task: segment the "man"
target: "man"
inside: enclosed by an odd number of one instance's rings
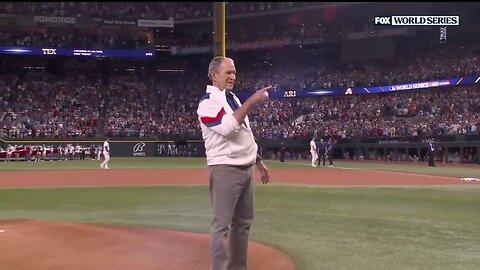
[[[212,270],[220,270],[247,269],[247,252],[249,232],[254,216],[254,164],[261,173],[261,181],[265,184],[269,182],[269,172],[257,152],[258,147],[254,139],[247,115],[258,104],[266,102],[268,98],[267,87],[256,92],[242,105],[236,96],[231,93],[236,77],[236,71],[233,59],[217,56],[209,64],[208,75],[213,84],[207,86],[206,93],[200,100],[197,111],[205,144],[207,160],[210,172],[210,181],[209,186],[211,203],[213,210],[213,217],[210,228],[210,250]]]
[[[100,160],[101,159],[101,155],[103,151],[102,152],[102,147],[99,145],[95,146],[97,147],[97,160]]]
[[[35,162],[39,162],[41,159],[42,151],[42,147],[38,145],[36,147],[36,155]]]
[[[69,158],[69,144],[67,144],[64,149],[64,159],[66,162]]]
[[[11,157],[14,150],[13,151],[13,146],[12,146],[9,144],[6,149],[7,153],[5,162],[10,162]]]
[[[310,151],[312,158],[312,164],[311,162],[312,167],[316,167],[315,162],[317,161],[318,157],[317,149],[315,139],[315,137],[313,137],[310,142]]]
[[[74,149],[75,149],[73,145],[74,144],[69,144],[68,147],[68,158],[69,160],[73,160],[74,158]]]
[[[333,167],[334,166],[332,158],[333,152],[334,143],[333,142],[331,138],[330,138],[327,143],[325,147],[325,159],[323,161],[323,166],[325,166],[325,162],[327,158],[329,161],[329,167]]]
[[[100,167],[103,169],[109,169],[108,165],[110,158],[110,151],[109,142],[109,138],[106,138],[106,139],[103,145],[103,149],[102,149],[104,157],[104,161],[101,163]]]
[[[280,162],[284,162],[285,160],[285,156],[287,149],[287,148],[284,141],[282,139],[281,143],[280,156]]]
[[[74,159],[76,160],[80,160],[81,158],[81,147],[78,142],[76,146],[75,145],[75,150]]]
[[[26,160],[24,161],[31,162],[31,159],[32,149],[31,145],[27,145],[25,149],[26,149],[25,159]]]
[[[15,160],[16,162],[20,162],[20,154],[21,146],[16,145],[15,148]]]
[[[430,167],[435,167],[435,151],[434,138],[432,138],[429,143],[428,146],[429,164]]]
[[[325,166],[325,145],[323,139],[320,139],[319,143],[317,147],[318,153],[318,158],[317,167],[321,166],[320,165],[320,162],[323,162],[323,166]]]
[[[85,156],[86,148],[85,146],[81,146],[80,151],[80,160],[85,160]]]
[[[43,144],[41,149],[42,153],[42,161],[46,161],[47,153],[47,148],[45,144]]]
[[[95,146],[92,144],[90,147],[90,156],[91,160],[95,160]]]

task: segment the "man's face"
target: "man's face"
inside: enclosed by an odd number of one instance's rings
[[[225,89],[226,91],[230,91],[233,89],[236,77],[236,71],[233,59],[227,58],[222,61],[217,71],[213,73],[213,84],[221,90]]]

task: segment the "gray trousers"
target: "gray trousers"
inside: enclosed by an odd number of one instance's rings
[[[210,228],[210,246],[212,270],[243,270],[247,269],[247,253],[249,234],[250,229],[254,216],[254,166],[239,166],[215,165],[210,167],[210,195],[213,211],[213,219]]]

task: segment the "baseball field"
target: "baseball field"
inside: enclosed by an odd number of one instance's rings
[[[305,161],[289,161],[285,163],[266,161],[271,171],[271,183],[267,185],[256,184],[255,219],[252,229],[249,253],[250,270],[374,269],[480,269],[480,182],[463,182],[461,178],[480,178],[480,165],[442,165],[432,168],[422,164],[410,164],[337,161],[334,168],[325,167],[313,168]],[[86,160],[78,161],[0,163],[0,269],[28,270],[65,269],[134,269],[139,270],[162,269],[209,269],[208,232],[211,214],[208,190],[208,171],[204,158],[114,158],[110,162],[111,170],[100,170],[99,161]]]

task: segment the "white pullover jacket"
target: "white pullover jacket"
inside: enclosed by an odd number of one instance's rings
[[[200,100],[197,112],[200,122],[202,132],[202,136],[205,142],[207,161],[207,165],[238,165],[243,166],[255,164],[258,147],[254,139],[249,123],[248,116],[245,119],[244,123],[239,124],[233,115],[233,110],[227,102],[225,91],[219,90],[216,86],[207,85],[206,93]],[[233,97],[239,106],[242,105],[236,96]]]

